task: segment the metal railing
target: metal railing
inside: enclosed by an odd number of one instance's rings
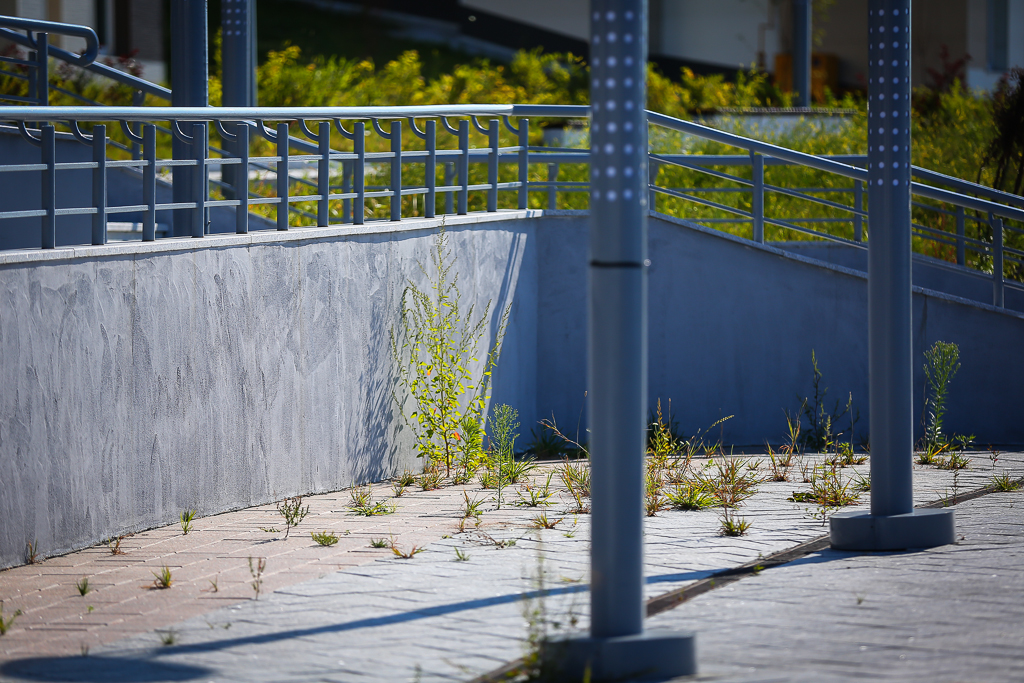
[[[251,209],[268,204],[279,231],[300,224],[364,223],[374,202],[388,202],[386,214],[379,205],[375,217],[395,221],[411,215],[467,214],[472,205],[489,212],[502,208],[556,207],[589,190],[590,151],[585,136],[577,148],[530,145],[530,119],[586,119],[588,107],[547,105],[453,105],[449,106],[327,108],[0,107],[0,122],[12,122],[41,151],[38,164],[0,165],[0,173],[40,173],[43,191],[41,208],[0,212],[0,219],[41,218],[41,246],[56,246],[59,216],[92,215],[92,243],[106,242],[106,221],[120,213],[142,213],[142,240],[155,240],[158,214],[169,211],[193,211],[192,237],[207,235],[210,208],[235,207],[235,232],[248,232]],[[652,133],[650,207],[761,242],[792,238],[827,241],[865,249],[869,240],[865,160],[863,156],[820,157],[658,114],[647,114]],[[992,280],[994,305],[1003,306],[1006,288],[1024,291],[1020,282],[1005,275],[1024,272],[1024,199],[923,169],[915,169],[914,196],[914,234],[919,246],[948,250],[948,260],[936,259],[935,264]],[[87,206],[58,208],[56,174],[70,170],[92,170],[93,201]],[[135,168],[142,176],[142,203],[125,206],[108,205],[105,190],[110,168]],[[188,202],[158,203],[156,185],[161,170],[174,166],[198,167]],[[210,179],[210,169],[234,165],[274,177],[274,183],[247,183],[247,191],[223,198],[214,195],[225,183]],[[208,140],[212,131],[241,151],[232,155],[212,145],[197,145],[194,159],[169,160],[167,138]],[[57,162],[55,126],[65,127],[79,142],[93,148],[91,162]],[[739,149],[743,154],[683,154],[663,139],[666,132]],[[821,183],[811,188],[769,182],[772,174],[790,169],[820,174]],[[674,183],[670,170],[713,181],[714,185]],[[111,146],[136,152],[131,159],[108,159]],[[130,146],[112,141],[106,123],[122,131]],[[44,122],[35,129],[25,123]],[[800,215],[786,214],[796,206]]]

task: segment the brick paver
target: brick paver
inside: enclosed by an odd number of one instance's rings
[[[526,633],[522,599],[536,594],[539,573],[549,594],[544,603],[548,614],[564,628],[586,628],[589,519],[549,509],[548,516],[564,518],[555,530],[536,531],[528,523],[537,511],[505,505],[499,512],[489,500],[481,527],[457,531],[464,492],[478,498],[494,495],[473,485],[427,492],[411,489],[397,501],[399,512],[381,517],[356,517],[347,508],[348,492],[308,497],[312,512],[287,541],[258,527],[282,527],[280,516],[271,505],[197,520],[195,531],[184,537],[177,526],[143,532],[121,542],[126,554],[114,556],[103,546],[0,573],[0,591],[6,615],[19,608],[26,612],[0,641],[0,675],[19,680],[30,673],[53,680],[96,680],[102,668],[106,680],[387,680],[467,680],[521,654]],[[805,483],[765,483],[740,512],[754,524],[745,538],[720,537],[718,512],[664,512],[645,521],[647,593],[648,598],[820,535],[826,530],[800,505],[785,498]],[[917,501],[926,502],[950,489],[952,473],[918,466],[915,475]],[[974,455],[972,468],[959,474],[958,486],[964,491],[987,484],[994,472],[985,454]],[[410,560],[397,559],[388,549],[370,549],[370,538],[393,537],[400,549],[422,544],[426,550]],[[267,557],[262,596],[254,601],[248,557]],[[342,537],[334,548],[319,548],[309,539],[310,530],[332,529]],[[176,582],[170,590],[151,590],[154,569],[171,566]],[[1003,453],[996,471],[1024,474],[1024,455]],[[83,598],[74,583],[85,575],[96,588]],[[170,631],[175,644],[163,646],[160,639]],[[382,498],[391,486],[377,485],[374,493]],[[467,562],[456,561],[455,548],[470,556]],[[1007,533],[1021,535],[1010,519]],[[511,540],[516,545],[500,548],[494,543]],[[961,504],[968,511],[982,503]]]

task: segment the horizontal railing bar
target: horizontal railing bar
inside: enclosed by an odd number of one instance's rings
[[[411,116],[418,118],[454,117],[458,116],[511,115],[516,105],[471,105],[427,105],[380,107],[141,107],[115,106],[93,107],[64,106],[0,107],[0,120],[27,121],[186,121],[191,122],[264,120],[268,121],[319,120],[342,119],[346,120],[375,119],[391,120],[405,119]],[[298,142],[312,145],[296,138],[291,138],[292,143]]]
[[[753,214],[749,212],[737,208],[706,200],[683,193],[676,192],[663,188],[651,185],[650,189],[660,194],[664,194],[678,198],[685,199],[710,208],[714,208],[738,215],[744,216],[748,218],[753,218]],[[690,219],[694,221],[700,219]]]

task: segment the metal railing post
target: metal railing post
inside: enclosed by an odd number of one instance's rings
[[[330,180],[330,144],[331,122],[320,122],[318,132],[318,152],[320,156],[318,160],[318,193],[320,197],[317,206],[317,226],[327,227],[330,223],[329,210]]]
[[[356,198],[353,207],[353,224],[360,225],[364,224],[365,206],[365,122],[359,121],[354,124],[354,149],[357,157],[354,169],[354,183]]]
[[[993,305],[1000,308],[1004,307],[1004,262],[1003,239],[1003,220],[990,214],[990,223],[993,234]]]
[[[288,230],[289,224],[289,200],[290,182],[288,173],[289,167],[289,123],[279,123],[277,127],[276,143],[278,160],[276,168],[276,183],[277,195],[280,200],[277,207],[277,230],[282,231]]]
[[[435,217],[436,209],[436,121],[431,119],[425,122],[425,142],[427,154],[425,165],[425,178],[426,192],[424,217],[429,218]]]
[[[461,154],[459,158],[458,175],[458,183],[460,187],[458,198],[458,207],[457,211],[458,215],[465,215],[468,211],[469,162],[469,121],[464,119],[460,121],[458,131],[459,147]]]
[[[856,211],[863,211],[863,182],[860,180],[856,180],[854,186],[854,207]],[[854,240],[857,242],[863,242],[863,217],[859,212],[854,215]]]
[[[547,178],[548,182],[548,210],[555,210],[557,206],[557,187],[556,183],[560,170],[560,165],[548,163],[548,170]]]
[[[206,202],[207,190],[206,137],[206,123],[195,123],[192,129],[192,149],[196,163],[194,167],[192,193],[195,206],[192,211],[192,237],[201,239],[206,233]]]
[[[248,182],[249,162],[249,125],[240,122],[235,128],[236,137],[235,144],[240,163],[235,177],[236,181],[235,190],[239,204],[236,208],[236,234],[245,234],[249,231],[248,226],[249,186]]]
[[[487,212],[497,212],[498,194],[499,142],[499,125],[500,121],[497,119],[490,119],[488,129],[489,152],[488,161],[488,181],[491,187],[488,189]]]
[[[520,148],[518,155],[519,168],[518,172],[520,185],[518,193],[518,209],[528,209],[528,193],[529,189],[528,184],[529,152],[528,148],[529,142],[529,119],[524,118],[519,120],[518,135],[518,145]]]
[[[36,86],[37,90],[35,94],[37,101],[40,106],[49,106],[49,73],[48,62],[49,56],[48,33],[43,32],[36,34],[36,41],[37,49],[35,54],[37,75]]]
[[[956,206],[956,261],[958,265],[965,266],[965,209],[961,206]]]
[[[343,195],[351,192],[352,186],[352,179],[353,163],[350,159],[342,161],[342,183],[341,187]],[[342,223],[348,223],[352,222],[352,207],[353,203],[351,199],[346,198],[342,200]]]
[[[146,207],[144,211],[142,241],[154,241],[156,237],[156,161],[157,157],[156,150],[156,129],[154,124],[144,124],[142,131],[143,145],[142,154],[144,163],[143,170],[143,202]]]
[[[391,165],[390,182],[392,193],[390,207],[390,221],[400,221],[402,216],[402,123],[399,119],[391,122],[390,139],[392,156]]]
[[[752,170],[752,207],[753,223],[752,240],[758,243],[764,243],[764,156],[752,151],[750,155]]]
[[[42,207],[45,213],[42,219],[42,225],[41,244],[43,249],[52,249],[56,247],[55,230],[56,193],[56,169],[55,130],[53,125],[49,123],[44,123],[41,128],[41,143],[42,163],[46,165],[46,169],[42,173],[41,189]]]
[[[100,124],[93,127],[92,150],[93,162],[97,164],[92,173],[92,199],[96,212],[92,217],[92,245],[98,245],[107,244],[107,175],[106,171],[107,153],[106,125]]]

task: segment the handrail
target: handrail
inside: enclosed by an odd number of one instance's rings
[[[29,106],[0,106],[0,121],[44,121],[57,122],[72,119],[80,121],[107,121],[116,120],[139,121],[166,120],[193,121],[235,121],[259,119],[276,121],[346,119],[366,119],[403,120],[409,117],[430,118],[449,116],[498,115],[513,114],[514,105],[427,105],[384,107],[365,106],[361,107],[143,107],[55,106],[51,107]]]
[[[86,50],[80,55],[52,45],[47,45],[47,53],[51,56],[113,80],[150,95],[169,101],[171,97],[171,90],[146,80],[95,61],[98,56],[99,42],[94,30],[88,26],[49,21],[25,19],[0,15],[0,38],[34,50],[38,47],[31,37],[8,29],[14,28],[30,31],[45,32],[71,36],[85,39],[87,44]]]
[[[50,46],[48,48],[51,53],[55,53],[59,50],[63,54],[61,58],[70,63],[83,67],[95,61],[98,55],[99,45],[98,37],[93,29],[87,26],[40,20],[29,19],[0,15],[0,36],[17,43],[36,49],[38,44],[29,36],[22,36],[14,31],[6,30],[10,28],[21,29],[27,31],[44,32],[82,38],[86,41],[86,50],[79,55]]]

